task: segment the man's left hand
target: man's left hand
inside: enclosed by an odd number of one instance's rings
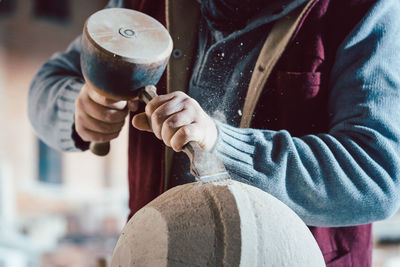
[[[146,105],[145,112],[135,115],[132,120],[132,125],[136,128],[140,130],[152,132],[168,146],[172,147],[173,151],[180,152],[185,144],[191,141],[196,141],[203,150],[210,151],[213,147],[217,139],[217,129],[214,122],[194,99],[181,92],[174,92],[169,94],[157,96]]]

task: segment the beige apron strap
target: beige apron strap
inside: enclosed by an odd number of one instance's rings
[[[286,16],[278,20],[274,25],[264,44],[256,63],[250,82],[245,101],[240,126],[242,128],[249,128],[252,121],[254,111],[267,80],[277,62],[283,53],[297,28],[303,17],[312,6],[315,1],[314,0],[310,0],[307,4],[296,9]]]
[[[166,71],[167,77],[167,92],[169,93],[175,91],[186,91],[189,85],[190,76],[192,72],[192,68],[196,53],[195,49],[197,48],[198,26],[200,15],[200,6],[198,2],[193,0],[165,0],[166,10],[166,16],[167,28],[173,40],[174,48]],[[164,191],[167,190],[168,183],[173,154],[173,150],[166,146],[165,153],[165,172]]]

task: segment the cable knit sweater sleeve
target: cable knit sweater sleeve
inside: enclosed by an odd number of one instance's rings
[[[377,2],[360,24],[356,27],[339,48],[336,63],[331,74],[331,94],[329,100],[329,111],[334,115],[328,133],[294,138],[286,131],[277,131],[250,129],[239,129],[217,122],[220,134],[215,150],[223,161],[233,178],[256,186],[272,194],[292,208],[308,225],[321,226],[341,226],[362,224],[386,218],[394,213],[398,209],[400,201],[400,43],[400,0],[382,0]]]
[[[29,91],[28,104],[28,115],[31,123],[36,133],[40,139],[50,146],[56,149],[66,151],[76,151],[88,149],[89,143],[83,141],[74,130],[74,104],[77,97],[84,82],[80,67],[80,56],[81,38],[79,37],[73,41],[65,52],[54,54],[51,59],[40,68],[33,80]],[[124,1],[120,0],[112,0],[106,7],[122,7]]]
[[[47,62],[40,68],[33,81],[29,92],[28,111],[30,120],[37,134],[45,143],[54,148],[66,151],[71,151],[79,149],[86,150],[88,146],[86,142],[82,141],[74,131],[73,127],[74,119],[74,102],[84,82],[81,72],[79,63],[80,57],[80,38],[77,38],[70,46],[65,53],[57,53]]]

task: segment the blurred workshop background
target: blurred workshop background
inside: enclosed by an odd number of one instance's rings
[[[2,0],[0,4],[0,243],[0,267],[23,267],[100,266],[97,262],[110,257],[119,234],[126,221],[128,212],[127,203],[127,126],[119,139],[112,143],[112,150],[110,155],[104,158],[94,156],[88,152],[63,154],[51,149],[37,139],[29,123],[27,116],[27,100],[29,84],[38,69],[54,52],[64,50],[67,46],[82,30],[85,19],[91,14],[105,6],[107,0],[92,0],[88,1],[70,0]]]
[[[83,23],[89,15],[105,6],[107,0],[92,0],[88,1],[72,0],[0,0],[0,247],[0,267],[98,267],[103,259],[109,259],[119,234],[126,221],[128,192],[127,187],[127,126],[117,140],[112,142],[111,154],[103,158],[93,156],[90,152],[80,153],[60,153],[48,147],[37,139],[28,121],[27,114],[27,99],[29,84],[39,66],[45,62],[54,52],[64,50],[70,42],[82,31]],[[400,267],[400,215],[396,215],[392,219],[374,224],[375,239],[374,244],[374,267]]]

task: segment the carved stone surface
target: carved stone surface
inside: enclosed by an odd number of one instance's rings
[[[254,187],[230,180],[225,182],[213,183],[192,183],[173,188],[163,194],[137,212],[124,228],[113,253],[111,267],[148,266],[246,266],[252,267],[261,266],[325,266],[323,258],[318,246],[311,233],[303,222],[291,209],[271,195]]]

